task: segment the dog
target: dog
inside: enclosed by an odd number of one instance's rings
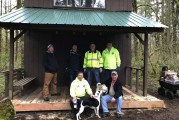
[[[92,109],[94,109],[95,114],[99,117],[97,118],[101,118],[99,114],[100,100],[100,99],[102,95],[103,94],[107,94],[108,90],[109,89],[105,86],[107,85],[103,85],[99,83],[97,85],[96,91],[94,96],[93,94],[93,97],[88,100],[90,100],[92,104],[91,103],[90,105],[86,103],[83,101],[81,102],[81,106],[78,113],[76,115],[77,120],[81,119],[80,114],[81,116],[81,112],[82,114],[84,110],[87,106],[88,107]],[[98,103],[95,105],[92,103],[94,103]]]

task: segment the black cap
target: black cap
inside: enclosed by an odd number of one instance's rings
[[[109,40],[105,43],[112,43],[112,40]]]
[[[90,42],[90,46],[92,44],[96,44],[94,42]]]

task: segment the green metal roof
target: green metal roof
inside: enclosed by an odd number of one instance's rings
[[[82,10],[77,10],[53,9],[30,8],[29,8],[23,8],[16,10],[7,14],[0,16],[0,26],[3,27],[13,27],[13,23],[15,25],[19,25],[23,24],[24,26],[27,25],[59,25],[88,26],[109,27],[116,27],[125,28],[123,27],[132,28],[166,28],[167,26],[144,17],[133,12],[112,12],[108,11]]]

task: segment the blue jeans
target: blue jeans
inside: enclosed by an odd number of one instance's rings
[[[103,112],[109,112],[107,104],[108,103],[112,100],[112,96],[108,95],[104,95],[106,96],[102,96],[101,101]],[[116,113],[120,113],[121,111],[122,105],[123,99],[122,101],[122,96],[120,96],[120,97],[116,99],[117,108],[116,109]]]
[[[76,70],[70,69],[70,82],[71,84],[73,80],[77,77],[78,71]]]
[[[87,80],[90,86],[91,84],[92,78],[93,76],[91,75],[95,75],[94,76],[97,84],[98,83],[100,82],[100,78],[99,74],[100,72],[99,68],[87,68],[86,70],[87,76]]]
[[[105,80],[107,80],[112,77],[111,76],[112,71],[115,71],[115,69],[111,70],[107,69],[104,69],[105,73]]]

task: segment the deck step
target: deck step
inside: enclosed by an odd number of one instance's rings
[[[42,94],[42,88],[39,88],[32,92],[32,93],[25,96],[21,96],[14,99],[12,102],[15,108],[16,112],[20,112],[35,111],[45,111],[64,110],[71,110],[69,100],[70,99],[69,94],[69,90],[66,88],[68,87],[64,87],[60,89],[60,93],[63,95],[56,97],[51,97],[51,99],[49,102],[45,102],[43,99]],[[123,94],[124,92],[123,100],[123,104],[122,108],[127,108],[125,109],[132,108],[132,109],[135,108],[135,109],[142,108],[146,109],[159,108],[165,108],[165,106],[164,101],[150,95],[145,96],[147,97],[140,96],[126,88],[127,87],[123,87]],[[116,107],[117,106],[113,103],[109,103],[108,105],[109,109],[115,109]]]

